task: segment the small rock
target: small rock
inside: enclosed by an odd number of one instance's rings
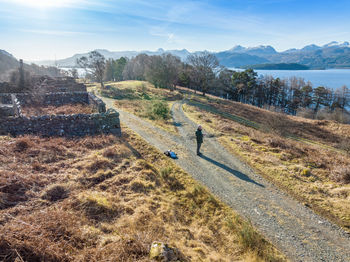
[[[153,242],[151,246],[149,255],[152,260],[164,262],[177,261],[180,259],[179,251],[177,249],[168,247],[168,245],[161,242]]]

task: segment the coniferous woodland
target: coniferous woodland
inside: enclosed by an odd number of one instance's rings
[[[274,78],[270,76],[260,76],[252,69],[247,69],[243,71],[234,71],[219,65],[217,58],[209,52],[201,52],[190,55],[186,62],[182,62],[179,58],[170,54],[166,54],[159,56],[151,56],[144,54],[140,54],[131,59],[123,58],[105,60],[101,54],[90,54],[89,58],[81,58],[86,62],[84,67],[90,69],[88,76],[94,80],[102,81],[143,80],[148,81],[158,88],[165,88],[174,89],[177,85],[190,88],[204,94],[210,94],[235,101],[289,114],[311,118],[336,120],[341,122],[350,123],[350,118],[347,110],[350,105],[350,91],[348,87],[343,86],[336,89],[332,89],[322,86],[313,87],[311,83],[301,78],[294,77],[287,79]]]

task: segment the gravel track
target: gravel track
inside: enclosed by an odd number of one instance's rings
[[[309,261],[350,262],[350,236],[340,228],[327,220],[317,215],[311,210],[298,202],[255,173],[247,166],[230,153],[212,137],[205,137],[202,149],[203,156],[197,157],[196,152],[194,133],[197,125],[186,117],[182,109],[182,102],[178,102],[173,105],[172,112],[173,118],[180,135],[174,135],[162,130],[143,120],[129,113],[119,110],[121,122],[126,125],[140,135],[151,144],[162,151],[172,149],[180,156],[176,163],[195,178],[211,190],[211,192],[220,198],[240,214],[250,220],[257,230],[262,234],[278,248],[292,261]],[[114,99],[102,98],[108,107],[114,107]]]

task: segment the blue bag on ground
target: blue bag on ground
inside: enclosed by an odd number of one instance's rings
[[[166,151],[165,150],[164,154],[174,159],[177,159],[178,158],[175,152],[174,152],[170,150]]]

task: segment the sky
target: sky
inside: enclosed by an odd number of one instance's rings
[[[229,49],[236,45],[241,45],[249,47],[261,45],[272,45],[278,52],[291,48],[300,48],[309,44],[322,45],[332,41],[350,41],[350,0],[214,0],[196,1],[174,0],[63,0],[0,0],[0,48],[9,52],[17,58],[21,58],[27,61],[50,60],[65,58],[77,53],[83,53],[98,49],[106,49],[113,51],[133,50],[180,49],[186,49],[190,51],[220,51]]]

